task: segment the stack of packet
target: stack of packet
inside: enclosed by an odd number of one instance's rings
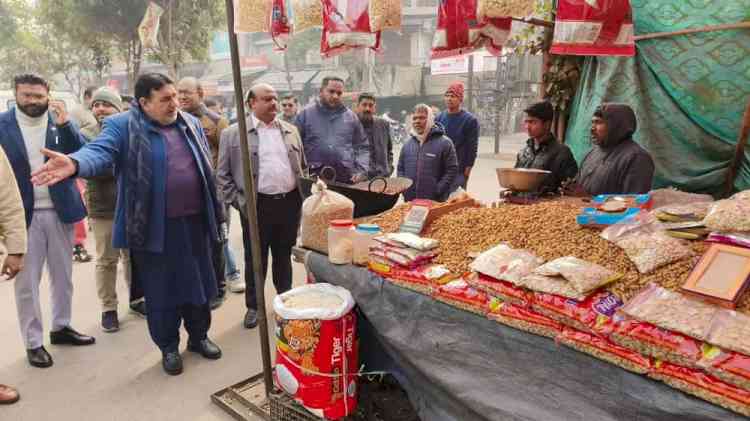
[[[437,248],[439,244],[437,240],[423,238],[410,233],[392,233],[377,237],[369,252],[369,269],[383,277],[387,280],[400,286],[428,295],[432,294],[434,288],[448,282],[454,278],[448,269],[441,265],[437,265],[432,263],[438,252]]]

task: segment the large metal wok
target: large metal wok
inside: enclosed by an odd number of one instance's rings
[[[411,179],[397,177],[387,178],[381,177],[351,185],[335,182],[336,177],[335,170],[329,167],[324,167],[317,176],[301,179],[301,189],[304,197],[310,197],[312,185],[319,179],[323,180],[329,189],[345,196],[354,202],[354,218],[376,215],[393,208],[396,204],[401,193],[408,189],[413,184]]]

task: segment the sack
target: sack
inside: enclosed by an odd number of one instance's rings
[[[617,310],[622,307],[623,303],[619,298],[610,292],[603,291],[592,295],[582,301],[578,301],[551,294],[537,293],[533,294],[532,308],[539,313],[551,318],[567,326],[573,327],[578,330],[593,333],[604,337],[608,336],[613,327],[613,319]]]
[[[356,333],[356,316],[353,311],[354,301],[351,295],[346,289],[328,284],[312,284],[298,287],[274,298],[277,328],[276,364],[274,375],[277,385],[292,396],[299,403],[315,415],[329,419],[340,419],[354,412],[357,404],[358,347]]]
[[[666,362],[657,362],[649,376],[684,392],[720,406],[746,416],[750,416],[750,391],[738,388],[700,370],[680,366]]]
[[[323,14],[321,2],[320,0],[291,0],[293,23],[293,30],[295,34],[317,27],[323,27]]]
[[[620,279],[622,275],[609,270],[599,265],[582,260],[571,256],[556,259],[541,266],[535,270],[535,273],[544,276],[561,276],[567,280],[575,290],[582,294],[590,292],[597,289],[602,286]]]
[[[562,331],[563,327],[559,322],[526,308],[509,303],[493,298],[489,304],[490,312],[486,315],[490,319],[522,331],[528,332],[533,334],[550,338],[554,338]]]
[[[702,342],[682,334],[664,329],[649,323],[631,319],[623,319],[616,322],[610,338],[613,342],[621,346],[654,358],[687,367],[698,368],[700,362],[703,357],[702,350]]]
[[[303,202],[300,232],[300,238],[301,246],[310,249],[326,254],[328,253],[328,229],[331,221],[338,219],[353,219],[354,203],[349,199],[338,193],[328,190],[324,182],[318,181],[312,188],[312,195]]]
[[[635,48],[633,19],[629,0],[559,0],[557,10],[553,42],[550,52],[557,55],[614,56],[635,56]]]
[[[355,48],[370,48],[377,51],[380,47],[380,41],[381,33],[372,31],[368,11],[368,0],[348,0],[346,14],[341,13],[337,8],[335,0],[322,0],[323,6],[323,33],[321,41],[321,54],[327,58]]]
[[[522,286],[522,279],[530,274],[543,263],[542,259],[525,250],[519,250],[513,249],[505,244],[500,244],[480,254],[470,265],[470,270],[486,275],[495,279],[507,281],[517,285]]]
[[[577,350],[635,373],[642,374],[648,373],[652,367],[652,363],[651,359],[631,350],[624,348],[613,343],[606,339],[570,328],[565,328],[562,333],[557,338],[557,342]]]

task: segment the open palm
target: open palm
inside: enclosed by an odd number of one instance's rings
[[[40,151],[49,159],[44,165],[32,173],[31,182],[37,186],[51,186],[72,176],[76,171],[76,167],[72,159],[64,154],[44,148]]]

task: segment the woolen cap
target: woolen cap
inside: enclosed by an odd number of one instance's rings
[[[102,101],[107,103],[116,108],[118,112],[122,112],[123,106],[120,95],[111,89],[106,87],[103,87],[96,90],[93,95],[91,103],[92,105],[98,101]]]

